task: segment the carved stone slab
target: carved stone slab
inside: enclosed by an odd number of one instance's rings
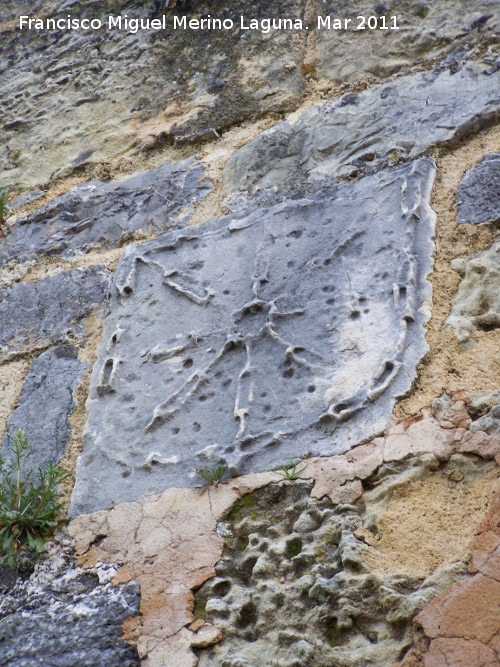
[[[13,260],[22,261],[43,255],[57,255],[65,257],[88,251],[98,243],[108,247],[116,246],[123,235],[139,230],[160,233],[173,226],[182,226],[189,218],[188,205],[210,192],[211,184],[201,165],[192,165],[192,159],[175,164],[166,164],[149,172],[139,174],[121,182],[106,182],[94,181],[80,185],[33,212],[17,219],[16,224],[8,229],[8,235],[0,251],[0,264]]]
[[[89,512],[169,487],[198,484],[194,468],[221,463],[234,475],[276,468],[287,458],[309,453],[325,455],[343,452],[384,429],[396,398],[409,391],[417,364],[427,349],[423,325],[429,317],[430,284],[425,279],[432,266],[434,215],[428,204],[435,168],[433,160],[425,159],[349,183],[276,205],[214,220],[199,226],[162,236],[141,246],[128,248],[117,269],[111,304],[91,381],[84,451],[78,462],[71,514]]]

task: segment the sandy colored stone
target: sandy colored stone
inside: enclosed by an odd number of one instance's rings
[[[422,627],[426,635],[433,639],[439,637],[460,637],[466,639],[474,639],[487,645],[500,629],[500,583],[478,574],[465,583],[452,587],[433,600],[418,616],[416,620]]]
[[[16,361],[0,366],[0,441],[5,433],[7,424],[7,420],[15,406],[21,393],[23,380],[29,367],[29,361],[25,360]]]
[[[204,648],[212,645],[218,642],[222,639],[222,632],[217,628],[211,624],[205,623],[201,628],[196,631],[196,633],[191,642],[191,646],[195,648]]]
[[[446,472],[450,472],[449,467],[433,474],[425,473],[419,478],[407,480],[402,473],[402,483],[398,485],[396,476],[389,495],[384,495],[378,510],[372,503],[370,493],[365,494],[364,500],[370,507],[371,523],[376,525],[380,539],[375,546],[367,546],[364,561],[376,572],[401,571],[425,576],[436,569],[458,561],[467,562],[470,554],[475,535],[475,528],[486,512],[489,502],[500,486],[495,470],[470,482],[465,481],[455,482]]]
[[[424,419],[414,422],[402,433],[399,425],[389,430],[388,435],[385,439],[384,456],[384,461],[395,461],[403,459],[409,456],[415,456],[425,452],[432,452],[439,458],[447,459],[454,450],[453,433],[441,427],[437,421],[428,415]]]
[[[98,560],[124,563],[115,578],[115,582],[134,579],[141,585],[141,626],[139,631],[134,624],[134,632],[139,635],[137,642],[139,653],[146,667],[193,666],[196,661],[190,649],[193,633],[184,628],[194,621],[192,589],[198,587],[214,573],[213,566],[220,556],[224,540],[215,533],[216,522],[231,506],[240,494],[227,483],[216,488],[194,489],[173,489],[136,503],[122,503],[109,511],[80,516],[70,523],[69,532],[75,541],[80,563],[90,566]],[[245,489],[252,485],[240,479],[239,484]],[[269,475],[260,482],[268,483]],[[258,475],[253,478],[258,486]],[[92,545],[98,539],[99,545]]]
[[[430,278],[433,288],[433,299],[432,316],[427,326],[426,339],[430,347],[430,351],[419,367],[419,374],[413,392],[397,406],[396,413],[400,416],[415,414],[444,391],[451,394],[456,390],[466,388],[469,393],[483,393],[497,390],[500,373],[500,330],[473,333],[470,345],[464,350],[453,331],[443,331],[442,327],[450,311],[450,304],[461,280],[460,276],[451,266],[451,260],[460,257],[467,257],[490,246],[492,242],[492,231],[488,226],[456,225],[456,193],[458,185],[466,170],[474,166],[485,154],[500,150],[500,126],[497,125],[469,139],[454,150],[440,149],[436,151],[438,168],[430,204],[437,215],[436,230],[436,250],[434,271]]]
[[[479,642],[474,640],[440,638],[435,640],[431,643],[429,652],[424,657],[423,667],[498,667],[499,661],[497,654],[490,648]],[[404,663],[406,667],[410,667],[409,664]]]

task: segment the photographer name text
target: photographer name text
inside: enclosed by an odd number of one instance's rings
[[[70,14],[59,18],[32,18],[26,15],[19,16],[19,29],[23,31],[29,30],[42,31],[83,30],[87,31],[106,29],[110,31],[121,31],[134,34],[140,31],[159,31],[171,28],[182,31],[230,31],[236,29],[243,31],[258,31],[265,34],[275,31],[298,31],[311,29],[344,31],[349,30],[399,30],[398,17],[381,15],[341,18],[334,16],[318,16],[315,26],[306,25],[300,18],[248,18],[240,15],[238,22],[232,19],[207,16],[202,18],[190,18],[186,16],[177,16],[169,17],[165,15],[155,18],[136,18],[125,15],[110,15],[103,19],[76,18]]]

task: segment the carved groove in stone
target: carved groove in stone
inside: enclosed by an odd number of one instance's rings
[[[276,468],[283,459],[305,453],[326,454],[341,453],[384,429],[396,398],[409,390],[417,364],[426,351],[423,324],[428,318],[430,287],[425,278],[430,270],[434,216],[427,203],[434,174],[434,161],[427,159],[332,189],[324,189],[306,199],[293,200],[247,214],[223,218],[159,238],[142,246],[128,248],[118,266],[112,303],[91,384],[84,452],[79,459],[72,514],[103,508],[114,502],[132,500],[146,492],[193,483],[195,467],[223,462],[233,474]]]

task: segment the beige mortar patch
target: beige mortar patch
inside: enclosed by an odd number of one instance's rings
[[[495,494],[500,488],[498,470],[493,470],[480,479],[469,482],[454,480],[452,476],[440,470],[425,479],[413,480],[399,486],[393,490],[388,506],[379,519],[380,540],[373,546],[367,546],[364,560],[374,573],[402,572],[409,575],[427,576],[441,567],[460,561],[466,563],[469,559],[477,527],[483,518]]]
[[[61,460],[59,466],[71,475],[67,481],[61,484],[61,499],[68,504],[73,489],[77,458],[83,450],[83,441],[82,436],[87,417],[86,404],[89,388],[91,372],[96,358],[96,351],[101,339],[103,321],[104,317],[102,310],[99,309],[86,318],[86,330],[89,336],[84,347],[80,348],[78,352],[78,360],[89,365],[84,372],[74,394],[76,405],[69,418],[71,430],[71,439]]]
[[[467,140],[456,149],[443,148],[436,149],[437,173],[431,197],[431,205],[437,216],[436,227],[436,248],[434,272],[429,278],[433,288],[433,299],[432,316],[427,326],[426,338],[431,350],[420,365],[414,391],[396,407],[395,413],[399,416],[415,414],[443,391],[453,392],[464,387],[469,393],[490,391],[498,388],[500,381],[500,331],[480,332],[472,336],[472,345],[465,350],[460,346],[455,333],[441,329],[450,311],[450,305],[462,278],[451,267],[449,262],[458,257],[469,256],[490,246],[493,238],[492,229],[489,225],[456,224],[456,191],[464,173],[488,153],[500,150],[500,126],[496,126]]]
[[[3,437],[7,427],[7,421],[18,401],[21,394],[23,381],[30,364],[29,360],[22,360],[13,362],[0,366],[0,437]]]

